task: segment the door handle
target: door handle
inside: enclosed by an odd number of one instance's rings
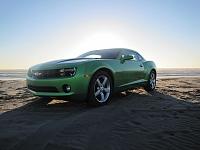
[[[141,64],[138,66],[143,67],[143,65]]]

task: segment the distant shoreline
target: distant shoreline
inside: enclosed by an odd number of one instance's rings
[[[174,78],[191,77],[200,77],[200,68],[158,68],[157,71],[157,77],[158,79],[169,78]],[[26,78],[27,70],[25,69],[14,69],[8,70],[10,69],[3,69],[5,70],[0,70],[0,80],[25,80]]]

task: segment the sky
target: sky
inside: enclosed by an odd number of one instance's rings
[[[128,48],[138,51],[147,60],[154,60],[158,68],[200,68],[200,0],[0,0],[0,69],[26,69],[33,65],[52,60],[75,57],[82,53],[90,50],[108,48]]]

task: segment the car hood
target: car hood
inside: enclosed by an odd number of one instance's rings
[[[68,59],[56,60],[52,61],[39,64],[32,67],[31,68],[31,69],[36,70],[42,70],[55,69],[59,69],[64,67],[65,68],[75,67],[81,64],[95,60],[97,59],[83,58],[76,58],[74,59]]]

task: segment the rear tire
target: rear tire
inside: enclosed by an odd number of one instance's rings
[[[113,88],[112,79],[108,73],[104,71],[98,71],[92,78],[89,86],[88,99],[88,104],[94,106],[99,106],[107,104],[110,100],[112,94]]]
[[[152,70],[149,75],[149,76],[146,86],[143,88],[148,92],[150,92],[155,90],[156,84],[156,72],[153,70]]]

